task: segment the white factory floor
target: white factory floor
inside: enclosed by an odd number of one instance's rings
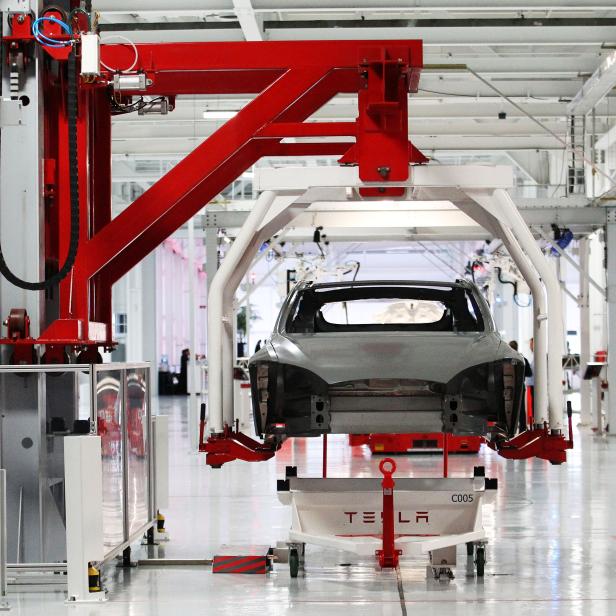
[[[388,615],[408,614],[449,616],[454,614],[577,615],[616,615],[616,439],[607,441],[576,432],[577,444],[566,465],[556,467],[540,460],[506,461],[485,450],[478,456],[451,456],[450,476],[469,476],[474,465],[484,464],[489,477],[498,477],[499,487],[495,503],[486,507],[485,522],[490,540],[485,579],[478,582],[468,568],[464,547],[460,550],[453,582],[426,581],[425,561],[401,565],[403,607],[395,572],[377,572],[372,561],[359,562],[356,557],[308,546],[305,573],[291,580],[286,564],[277,566],[269,575],[213,575],[207,567],[143,567],[127,570],[107,567],[108,603],[92,606],[65,606],[61,593],[10,594],[12,613],[22,615],[152,616],[212,614],[247,615],[318,614]],[[160,413],[170,415],[170,506],[165,512],[171,541],[157,550],[157,558],[210,558],[221,543],[274,543],[285,538],[290,518],[289,511],[276,498],[276,479],[283,477],[285,465],[298,465],[300,476],[318,476],[321,470],[321,445],[319,440],[298,441],[269,463],[232,463],[216,471],[205,466],[204,458],[188,452],[185,398],[159,398]],[[330,437],[329,476],[378,476],[378,458],[371,458],[369,452],[348,447],[344,438]],[[398,476],[434,476],[441,472],[441,457],[428,455],[397,456]]]

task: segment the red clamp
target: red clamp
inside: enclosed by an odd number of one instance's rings
[[[488,446],[494,450],[503,457],[509,459],[526,459],[535,457],[546,460],[556,465],[566,462],[566,451],[573,448],[572,411],[569,404],[567,411],[569,439],[565,438],[564,434],[550,432],[547,423],[541,428],[537,428],[525,431],[506,441],[487,442]]]
[[[396,568],[399,563],[399,557],[402,551],[395,549],[394,506],[394,491],[395,483],[393,479],[393,474],[396,469],[396,464],[394,460],[390,458],[384,458],[379,465],[379,469],[383,475],[383,479],[382,483],[383,493],[382,532],[382,549],[376,551],[376,555],[381,568]]]
[[[206,453],[206,463],[214,468],[220,468],[224,463],[236,460],[241,460],[251,462],[265,461],[273,457],[277,451],[275,446],[259,442],[236,430],[236,431],[226,425],[224,431],[220,434],[214,434],[209,437],[205,443],[201,441],[199,445],[199,450]]]

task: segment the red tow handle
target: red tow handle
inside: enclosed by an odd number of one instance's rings
[[[396,469],[396,464],[394,460],[390,458],[384,458],[379,465],[379,469],[383,475],[382,487],[383,491],[382,534],[382,549],[376,551],[376,555],[381,568],[396,568],[399,563],[399,555],[403,552],[395,549],[394,516],[394,491],[395,483],[393,479],[393,474]]]

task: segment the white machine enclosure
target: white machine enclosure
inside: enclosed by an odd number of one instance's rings
[[[106,600],[104,592],[89,592],[88,563],[103,561],[105,554],[103,524],[103,486],[101,440],[100,436],[88,435],[86,436],[70,436],[65,439],[64,448],[66,487],[66,525],[68,602],[98,602]]]

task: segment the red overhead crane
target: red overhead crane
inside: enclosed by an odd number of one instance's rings
[[[125,45],[101,45],[101,59],[105,66],[117,67],[118,72],[103,69],[99,77],[80,79],[78,86],[77,143],[78,147],[80,227],[78,252],[71,272],[60,284],[56,319],[49,322],[38,337],[32,337],[25,327],[15,329],[0,343],[14,345],[17,361],[31,361],[33,345],[45,345],[48,360],[61,360],[65,345],[86,351],[91,359],[99,347],[111,348],[111,286],[262,156],[340,155],[345,164],[358,164],[362,180],[406,180],[410,163],[422,163],[427,159],[408,142],[407,93],[416,90],[422,63],[421,41],[299,41],[295,42],[170,43]],[[120,96],[123,103],[142,95],[166,96],[239,93],[256,95],[254,99],[198,146],[117,217],[111,218],[111,96]],[[70,239],[70,172],[68,161],[67,73],[69,66],[65,49],[43,48],[49,55],[42,64],[44,89],[44,179],[46,212],[45,237],[46,267],[54,269],[67,253]],[[358,93],[358,116],[355,122],[305,122],[313,113],[339,93]],[[35,48],[30,29],[13,13],[9,19],[14,29],[4,41],[8,52],[33,53]],[[144,89],[113,92],[114,76],[133,64],[130,75],[144,75]],[[311,142],[284,142],[287,137],[312,137]],[[391,187],[376,194],[396,194],[400,189]],[[334,139],[330,137],[355,138],[355,143]],[[72,52],[79,56],[79,37]]]
[[[261,157],[337,155],[341,164],[358,165],[361,181],[391,182],[391,188],[363,188],[364,196],[398,196],[405,190],[395,185],[408,179],[409,165],[428,161],[408,140],[408,92],[416,91],[422,64],[422,41],[319,41],[200,43],[171,43],[100,46],[103,68],[99,75],[80,76],[81,35],[89,31],[89,17],[76,9],[69,14],[70,36],[50,20],[43,24],[43,34],[68,43],[64,46],[42,46],[43,126],[44,131],[43,194],[45,217],[44,247],[45,271],[57,273],[74,247],[74,261],[63,279],[46,294],[44,328],[37,336],[30,333],[29,318],[23,309],[15,309],[7,319],[8,333],[0,342],[13,348],[13,363],[34,363],[37,359],[36,348],[44,347],[43,361],[50,363],[66,362],[66,347],[79,352],[78,361],[100,362],[99,348],[113,349],[111,321],[111,286]],[[141,96],[166,96],[172,104],[177,95],[250,94],[255,98],[199,145],[114,219],[111,208],[111,119],[116,101],[124,105]],[[9,13],[9,32],[2,40],[10,66],[26,66],[38,51],[30,13]],[[358,116],[354,122],[313,122],[308,119],[320,108],[339,93],[358,94]],[[241,448],[260,448],[263,444],[238,442],[232,434],[229,441]],[[67,19],[59,9],[48,7],[44,15]],[[70,200],[78,194],[78,222]],[[76,153],[76,170],[70,165],[72,147]],[[125,78],[125,86],[114,88],[114,80]],[[286,138],[308,138],[312,140],[286,142]],[[133,77],[134,87],[126,86],[126,77]],[[226,462],[227,450],[216,452]],[[78,229],[77,243],[70,233]],[[75,104],[77,113],[71,117],[70,110]],[[228,459],[243,458],[233,452]]]

